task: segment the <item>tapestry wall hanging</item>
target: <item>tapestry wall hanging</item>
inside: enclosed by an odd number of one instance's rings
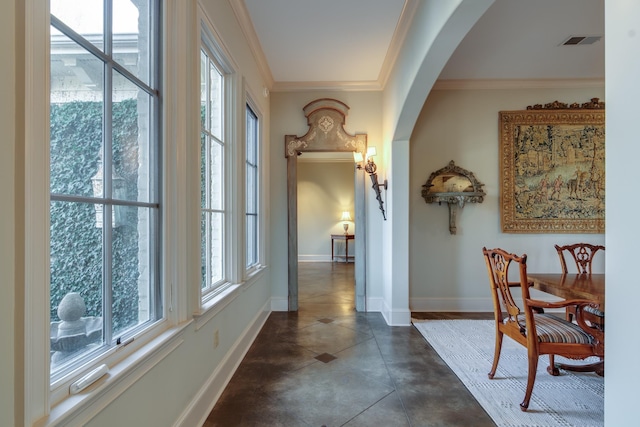
[[[529,106],[525,111],[500,111],[500,154],[501,220],[503,233],[604,233],[605,207],[605,118],[604,103],[593,97],[590,103],[566,105],[557,101],[549,104]]]

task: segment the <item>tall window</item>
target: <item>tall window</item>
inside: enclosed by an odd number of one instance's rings
[[[50,260],[51,381],[55,382],[65,374],[117,346],[132,340],[140,330],[163,317],[158,255],[160,244],[160,215],[159,86],[159,2],[152,0],[97,0],[85,1],[51,0],[50,81]]]
[[[202,295],[204,299],[215,294],[216,289],[226,282],[225,265],[225,222],[226,218],[225,187],[225,161],[226,157],[225,120],[225,76],[220,65],[216,61],[211,51],[204,47],[201,51],[201,206],[201,279]]]
[[[246,199],[245,203],[246,215],[246,268],[249,269],[257,265],[259,260],[258,241],[258,192],[259,187],[258,176],[258,142],[259,138],[258,117],[248,104],[246,107],[246,168],[245,172],[246,190]]]

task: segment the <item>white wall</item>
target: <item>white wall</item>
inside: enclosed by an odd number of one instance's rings
[[[1,66],[0,71],[0,127],[3,131],[1,147],[3,152],[0,158],[0,200],[5,201],[0,206],[0,270],[2,274],[2,282],[3,296],[0,300],[0,342],[4,343],[0,362],[0,426],[14,426],[20,418],[14,408],[15,385],[20,383],[20,370],[13,364],[21,360],[21,353],[13,350],[20,343],[22,322],[16,322],[15,318],[20,285],[20,280],[16,275],[19,269],[18,263],[21,258],[15,254],[20,247],[22,236],[20,229],[22,221],[17,225],[16,220],[23,211],[17,206],[21,199],[19,192],[22,182],[16,180],[16,170],[20,157],[15,154],[19,151],[18,136],[18,122],[20,115],[17,111],[21,104],[17,103],[21,85],[18,84],[17,66]],[[7,64],[14,64],[22,60],[15,36],[18,12],[16,8],[18,1],[4,3],[0,17],[0,54]]]
[[[458,44],[494,0],[454,0],[446,2],[435,0],[425,0],[414,3],[416,9],[402,47],[384,90],[383,101],[383,117],[384,153],[381,171],[390,181],[389,200],[389,221],[380,225],[382,238],[378,253],[370,255],[382,265],[383,291],[382,311],[388,323],[395,325],[410,325],[408,257],[410,241],[409,219],[405,208],[410,198],[408,170],[409,166],[409,138],[420,110],[435,81]]]
[[[286,299],[288,294],[287,257],[287,186],[286,160],[284,153],[284,135],[304,135],[308,129],[307,121],[302,108],[310,102],[322,98],[337,99],[350,107],[346,118],[345,129],[348,134],[367,133],[369,145],[381,146],[381,92],[357,91],[352,92],[312,91],[300,92],[272,92],[270,96],[271,104],[271,146],[270,157],[271,179],[270,183],[271,197],[271,244],[269,248],[271,259],[271,281],[273,297],[279,300]],[[381,298],[381,264],[376,258],[372,262],[371,254],[379,253],[380,241],[379,227],[373,228],[372,224],[382,220],[373,192],[367,185],[367,248],[366,252],[367,286],[367,298]],[[371,309],[372,305],[369,301],[366,306]]]
[[[634,53],[640,51],[640,2],[633,0],[605,0],[605,65],[607,106],[606,127],[607,133],[606,166],[607,179],[606,258],[607,278],[606,297],[607,327],[605,369],[605,426],[635,426],[638,422],[638,385],[640,381],[640,371],[635,368],[640,350],[640,333],[634,322],[636,302],[640,300],[637,271],[637,238],[640,234],[636,197],[632,194],[640,149],[635,124],[640,116],[640,85],[637,80],[640,73],[640,56]]]
[[[520,110],[534,104],[542,104],[556,100],[569,103],[589,101],[593,97],[604,99],[604,87],[571,89],[469,90],[435,90],[431,92],[419,117],[411,137],[410,186],[410,306],[413,311],[459,310],[464,311],[492,311],[485,266],[481,252],[482,247],[501,247],[511,252],[528,255],[528,267],[530,271],[551,272],[560,270],[559,261],[553,245],[580,242],[604,244],[604,234],[506,234],[501,232],[499,202],[499,139],[498,112],[502,110]],[[458,166],[471,171],[484,186],[486,197],[482,204],[467,204],[457,212],[457,235],[450,235],[448,224],[448,209],[447,205],[427,204],[421,195],[422,188],[431,173],[448,165],[451,160]],[[595,259],[594,271],[603,271],[605,257],[601,255]]]
[[[298,261],[331,261],[331,255],[330,234],[344,234],[343,222],[339,220],[343,211],[349,211],[351,218],[355,218],[354,207],[354,162],[325,162],[303,161],[304,155],[299,157],[298,166]],[[336,240],[334,246],[334,255],[345,255],[345,242]],[[356,230],[354,221],[349,221],[348,234],[354,234]],[[355,256],[355,244],[351,240],[349,247],[349,256]]]

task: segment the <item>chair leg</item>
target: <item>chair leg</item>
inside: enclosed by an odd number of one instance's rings
[[[555,376],[559,376],[560,373],[558,367],[556,367],[553,354],[549,354],[549,366],[547,367],[547,371],[550,375]]]
[[[498,366],[498,362],[500,357],[501,349],[503,338],[503,333],[496,328],[496,334],[495,343],[494,358],[491,370],[488,374],[488,379],[493,379]]]
[[[534,385],[535,381],[536,374],[538,361],[538,355],[534,350],[529,350],[528,355],[528,372],[527,385],[525,395],[523,401],[520,405],[521,411],[526,411],[529,405],[530,400]]]

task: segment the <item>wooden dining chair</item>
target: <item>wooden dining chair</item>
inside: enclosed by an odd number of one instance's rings
[[[554,245],[559,257],[563,274],[568,274],[567,261],[564,254],[570,254],[575,263],[578,274],[592,274],[592,266],[594,257],[599,250],[605,250],[605,246],[601,245],[595,245],[587,243],[577,243],[563,246]],[[602,328],[604,325],[604,312],[594,307],[585,307],[585,317],[589,322],[596,323]],[[575,317],[575,309],[569,306],[566,311],[566,317],[569,322]]]
[[[576,360],[594,356],[604,357],[604,337],[600,330],[592,331],[583,319],[583,308],[593,303],[587,300],[567,300],[556,302],[549,302],[531,299],[527,279],[527,255],[518,256],[499,249],[482,248],[486,263],[494,308],[495,328],[496,332],[493,364],[488,376],[493,379],[497,369],[502,346],[503,336],[506,335],[527,349],[528,369],[527,383],[524,398],[520,406],[521,410],[527,411],[534,386],[539,356],[548,353],[551,362],[547,370],[551,375],[558,375],[557,369],[553,363],[553,355],[559,355]],[[565,308],[571,305],[575,306],[577,325],[554,315],[542,312],[547,308]],[[509,267],[514,264],[518,270],[518,281],[509,281]],[[511,288],[519,288],[523,300],[518,304],[511,293]]]
[[[554,245],[560,260],[563,273],[567,274],[568,272],[567,263],[565,257],[565,253],[570,254],[575,263],[578,274],[592,274],[592,265],[595,254],[600,250],[605,250],[605,247],[601,245],[595,245],[587,243],[575,243],[577,244],[563,245],[565,246]]]

